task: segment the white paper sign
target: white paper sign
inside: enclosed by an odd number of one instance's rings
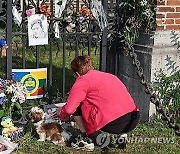
[[[55,0],[55,17],[61,17],[62,13],[65,8],[67,1],[68,0],[62,0],[62,5],[61,5],[56,4],[60,1],[59,0]]]
[[[36,15],[32,15],[28,17],[28,34],[29,42],[29,46],[39,45],[43,45],[48,44],[48,28],[47,17],[42,14],[34,14]]]
[[[107,28],[108,23],[105,12],[104,11],[101,1],[97,0],[92,0],[91,5],[91,11],[93,15],[97,21],[99,26],[101,30],[102,32],[106,26]]]
[[[18,11],[14,5],[12,8],[12,11],[14,18],[13,18],[15,23],[20,26],[21,22],[22,22],[22,18],[20,13]]]
[[[12,13],[14,18],[13,18],[15,23],[20,26],[20,25],[22,21],[22,16],[21,15],[18,11],[15,5],[13,5],[12,8]],[[13,4],[15,1],[16,0],[13,0]]]
[[[67,1],[68,0],[62,0],[62,5],[60,5],[56,4],[60,1],[59,0],[55,0],[55,17],[58,17],[56,18],[61,17],[62,13],[65,8]],[[58,20],[56,23],[55,21],[55,37],[57,38],[61,37],[59,35],[59,24],[58,26],[59,22]]]

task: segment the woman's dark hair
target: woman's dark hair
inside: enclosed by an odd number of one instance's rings
[[[80,74],[80,75],[84,75],[85,74],[91,69],[93,69],[93,67],[92,60],[90,56],[85,55],[83,56],[79,56],[73,59],[71,63],[71,68],[74,73],[76,73],[76,72]]]

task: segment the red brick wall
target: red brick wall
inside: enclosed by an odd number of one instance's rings
[[[156,16],[157,30],[180,30],[180,0],[157,0],[157,11]]]

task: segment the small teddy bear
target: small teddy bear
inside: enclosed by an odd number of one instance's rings
[[[13,123],[12,124],[12,119],[10,117],[6,116],[7,117],[3,117],[1,123],[1,124],[3,127],[2,132],[2,136],[6,138],[10,138],[11,141],[16,140],[25,135],[24,134],[23,128],[19,128],[15,127]]]

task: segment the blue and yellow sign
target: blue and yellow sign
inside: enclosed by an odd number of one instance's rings
[[[33,93],[39,88],[39,82],[37,77],[31,74],[29,74],[25,75],[21,80],[21,84],[22,82],[25,86],[27,90],[27,96],[31,96],[29,95]]]
[[[45,95],[46,91],[47,83],[47,68],[40,68],[36,69],[13,69],[12,71],[12,75],[13,79],[20,82],[24,84],[27,90],[26,95],[27,95],[27,99],[41,98]]]

